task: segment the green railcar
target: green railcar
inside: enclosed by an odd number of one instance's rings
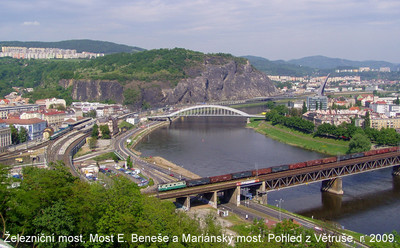
[[[179,182],[174,182],[163,184],[158,185],[158,191],[166,191],[175,189],[184,188],[186,187],[186,182],[184,181],[177,181]]]

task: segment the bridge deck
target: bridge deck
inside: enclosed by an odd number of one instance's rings
[[[312,183],[325,180],[376,170],[400,165],[400,152],[391,152],[389,153],[381,154],[331,163],[324,164],[279,172],[264,175],[260,175],[257,179],[266,182],[266,191],[273,191],[280,188],[296,186],[308,183]],[[256,179],[256,176],[249,178],[244,178],[230,181],[185,188],[181,189],[158,193],[158,197],[161,199],[165,199],[181,197],[196,194],[200,194],[214,191],[218,191],[235,188],[237,187],[237,183],[246,180]]]

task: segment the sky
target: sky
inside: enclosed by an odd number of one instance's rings
[[[162,0],[0,0],[0,40],[5,41],[17,40],[22,41],[57,41],[73,39],[90,39],[107,41],[150,49],[179,47],[206,53],[228,53],[238,56],[251,55],[263,57],[272,60],[288,60],[317,55],[354,60],[381,60],[400,64],[400,0]]]

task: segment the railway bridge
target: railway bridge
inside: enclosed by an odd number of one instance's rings
[[[391,152],[343,160],[338,159],[334,162],[323,163],[318,165],[270,173],[262,175],[257,175],[240,179],[214,183],[168,191],[160,192],[156,195],[161,199],[169,199],[176,198],[176,202],[180,204],[186,209],[190,209],[190,200],[194,197],[198,197],[212,206],[217,208],[218,197],[222,197],[223,201],[231,202],[239,206],[240,202],[241,196],[249,192],[255,193],[256,197],[260,197],[265,205],[267,202],[267,193],[275,190],[318,182],[322,182],[321,191],[325,191],[336,194],[343,194],[342,183],[342,177],[386,168],[393,167],[393,176],[400,176],[400,152],[396,150]]]
[[[167,120],[171,121],[171,118],[178,117],[242,117],[247,118],[248,123],[250,118],[266,118],[262,115],[252,115],[236,109],[230,107],[218,105],[211,105],[205,104],[203,105],[197,105],[184,108],[170,113],[165,115],[153,116],[147,118],[153,120]]]

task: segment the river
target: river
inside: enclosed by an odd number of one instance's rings
[[[180,118],[171,125],[156,130],[147,136],[136,148],[144,156],[161,156],[201,176],[220,175],[238,171],[249,170],[321,158],[325,155],[305,150],[278,142],[247,128],[244,120],[240,118],[193,117],[191,118]],[[310,217],[332,221],[341,225],[345,228],[366,234],[373,234],[389,232],[395,230],[400,231],[400,216],[398,212],[400,204],[400,178],[392,178],[391,169],[384,169],[377,171],[344,177],[343,182],[344,196],[336,196],[320,192],[321,183],[317,183],[285,189],[268,193],[268,202],[275,205],[282,198],[281,205],[284,209]],[[260,113],[261,108],[247,108],[242,110],[249,113]]]

